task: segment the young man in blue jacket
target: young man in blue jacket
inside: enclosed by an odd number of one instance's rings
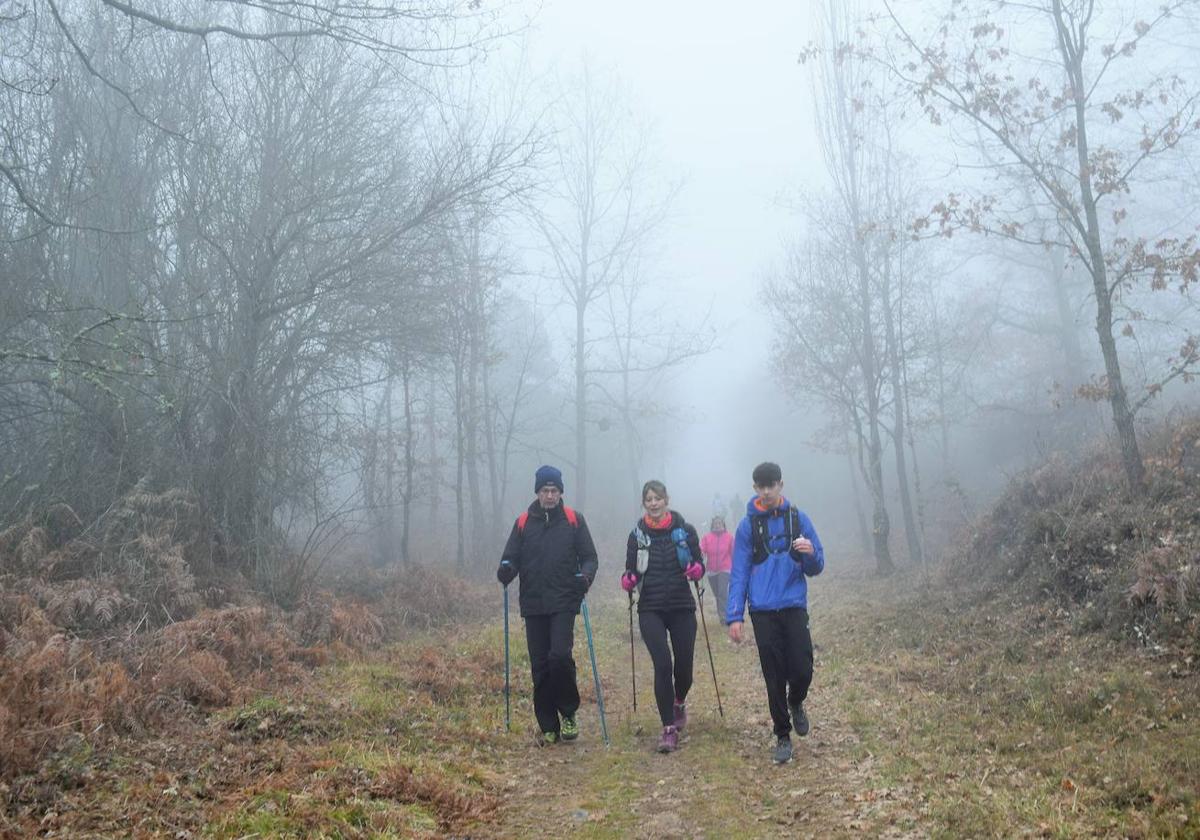
[[[766,688],[776,742],[773,756],[775,763],[784,764],[792,758],[791,730],[806,736],[810,725],[803,706],[813,677],[813,649],[808,623],[806,578],[820,573],[824,567],[824,551],[811,520],[784,497],[781,467],[768,461],[755,467],[752,476],[756,496],[746,505],[746,514],[736,531],[726,616],[730,638],[736,643],[742,640],[744,611],[747,601]]]

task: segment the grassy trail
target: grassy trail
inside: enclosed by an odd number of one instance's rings
[[[916,581],[883,581],[828,574],[812,583],[812,630],[817,649],[816,676],[807,706],[814,725],[810,737],[795,740],[795,760],[782,768],[770,763],[770,724],[754,645],[730,645],[706,605],[726,716],[719,719],[702,639],[698,645],[689,731],[680,751],[667,757],[652,752],[659,723],[652,706],[648,657],[638,640],[639,712],[631,712],[628,621],[623,603],[605,600],[593,610],[612,744],[600,746],[594,707],[585,700],[582,742],[545,749],[536,748],[529,708],[518,710],[499,765],[505,780],[496,819],[477,836],[666,837],[1200,837],[1200,684],[1193,652],[1138,648],[1074,630],[1078,618],[1055,606],[980,602],[925,592]],[[582,685],[591,679],[581,632],[577,647]]]
[[[242,706],[182,720],[170,731],[109,739],[99,749],[82,742],[50,757],[40,775],[0,788],[7,803],[0,836],[230,838],[430,838],[1121,837],[1200,837],[1200,681],[1194,652],[1140,648],[1073,631],[1076,618],[1060,608],[962,599],[924,593],[911,581],[879,581],[827,573],[813,582],[811,622],[817,653],[816,675],[807,707],[814,727],[788,766],[771,764],[772,737],[755,647],[728,643],[709,600],[706,611],[726,715],[719,718],[702,634],[698,642],[688,730],[678,753],[658,755],[648,655],[636,639],[639,704],[634,715],[630,693],[628,613],[619,592],[597,593],[591,610],[612,745],[601,743],[585,635],[579,623],[575,650],[583,702],[579,742],[537,747],[522,623],[513,619],[513,729],[504,726],[501,600],[489,622],[421,634],[362,659],[332,664]]]
[[[818,675],[807,707],[814,726],[807,738],[794,738],[795,756],[791,765],[774,766],[770,753],[774,743],[754,642],[733,645],[719,625],[710,599],[704,607],[726,716],[720,718],[702,631],[698,635],[694,686],[689,697],[689,722],[679,752],[664,756],[653,751],[660,727],[653,701],[649,658],[634,628],[639,693],[637,714],[632,709],[628,612],[619,601],[605,601],[592,608],[596,643],[605,690],[610,746],[602,746],[582,625],[576,644],[585,701],[580,718],[584,733],[579,742],[547,748],[536,747],[532,713],[525,701],[515,713],[511,748],[502,765],[506,781],[497,823],[479,836],[498,837],[566,835],[583,838],[637,837],[656,838],[835,836],[869,830],[875,836],[926,836],[903,791],[882,790],[839,701],[837,684],[830,685],[827,645],[818,654]],[[520,691],[524,699],[528,683],[523,677]],[[821,630],[813,627],[820,645]]]

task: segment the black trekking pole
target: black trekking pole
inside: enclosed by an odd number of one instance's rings
[[[511,731],[510,694],[510,663],[509,640],[509,598],[507,585],[503,589],[504,623],[505,690],[505,718],[506,730]]]
[[[704,634],[708,655],[710,662],[710,668],[712,673],[720,717],[723,719],[723,709],[720,696],[718,683],[712,651],[703,608],[703,594],[700,589],[698,581],[693,581],[699,603],[701,616],[701,624],[704,630]]]
[[[629,624],[631,655],[631,670],[633,701],[633,711],[637,713],[637,700],[636,677],[635,656],[633,624],[633,596],[632,592],[628,592],[629,602]]]

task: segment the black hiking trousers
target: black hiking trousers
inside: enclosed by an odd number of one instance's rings
[[[639,611],[639,628],[653,663],[655,700],[664,726],[674,724],[674,701],[684,701],[693,683],[693,663],[697,621],[694,609]],[[668,647],[668,633],[670,637],[670,647]]]
[[[801,705],[806,698],[812,681],[814,657],[807,610],[797,607],[778,610],[750,612],[762,671],[766,685],[769,706],[775,737],[788,736],[793,728],[788,705]]]
[[[576,667],[573,657],[573,638],[576,615],[573,611],[542,615],[525,616],[526,635],[532,674],[534,711],[541,731],[558,733],[560,729],[560,717],[573,717],[579,708],[580,700],[576,679]]]

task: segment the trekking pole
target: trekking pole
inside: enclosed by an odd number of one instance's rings
[[[509,638],[509,598],[507,585],[503,589],[504,621],[504,644],[505,686],[504,690],[505,698],[505,720],[506,730],[511,731],[510,692],[510,661]]]
[[[713,678],[720,717],[723,719],[723,709],[720,696],[718,682],[715,667],[703,606],[703,594],[700,589],[698,581],[693,581],[700,607],[701,619],[701,624],[704,630],[704,635]]]
[[[633,596],[632,592],[628,592],[629,602],[629,625],[631,656],[631,670],[633,701],[633,712],[637,713],[637,699],[636,676],[633,623]]]
[[[593,672],[598,705],[603,743],[607,746],[610,744],[607,732],[602,690],[596,662],[594,644],[586,597],[581,600],[581,610],[585,626],[591,664]]]

